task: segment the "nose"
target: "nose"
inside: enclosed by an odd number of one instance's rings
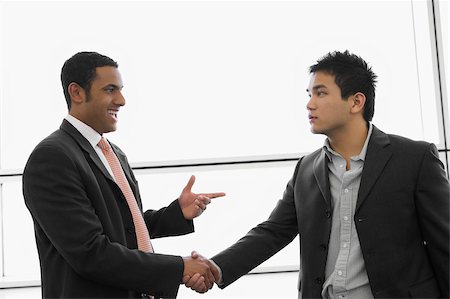
[[[125,97],[123,95],[121,91],[119,91],[116,98],[115,99],[114,103],[120,106],[124,106],[126,103]]]
[[[314,98],[315,97],[311,96],[308,101],[306,105],[306,109],[309,110],[313,110],[315,106],[314,105]]]

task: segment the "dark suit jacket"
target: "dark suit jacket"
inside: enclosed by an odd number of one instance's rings
[[[71,124],[64,120],[60,128],[36,146],[28,161],[23,174],[23,192],[26,204],[34,220],[36,238],[41,267],[42,293],[44,298],[140,298],[141,293],[153,294],[159,297],[176,297],[184,269],[182,258],[178,256],[144,253],[137,250],[137,243],[131,214],[123,194],[106,169],[90,144]],[[170,206],[157,211],[149,210],[144,213],[144,218],[152,238],[165,236],[185,234],[193,231],[193,223],[184,219],[178,201],[174,201]],[[116,145],[111,145],[120,161],[140,208],[142,208],[137,182],[123,152]]]
[[[414,141],[394,135],[387,135],[374,127],[369,143],[360,185],[354,219],[372,292],[376,298],[426,298],[449,297],[449,212],[450,190],[442,162],[438,158],[436,147],[432,144]],[[299,234],[300,238],[300,249],[299,298],[319,298],[325,278],[325,268],[332,221],[331,199],[326,156],[322,148],[312,154],[302,157],[298,163],[293,177],[288,184],[283,197],[272,212],[268,220],[260,224],[235,244],[212,258],[222,268],[224,287],[228,285],[273,255],[289,243]]]

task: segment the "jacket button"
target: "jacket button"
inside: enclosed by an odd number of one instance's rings
[[[323,243],[321,245],[320,243],[320,248],[324,250],[324,252],[327,248],[327,244]]]
[[[331,217],[331,212],[328,210],[326,210],[325,213],[326,217],[329,218]]]
[[[323,284],[323,279],[319,277],[318,276],[315,280],[316,284],[320,284],[319,285]]]
[[[126,229],[129,234],[133,234],[134,232],[134,231],[133,227],[129,226],[126,228]]]

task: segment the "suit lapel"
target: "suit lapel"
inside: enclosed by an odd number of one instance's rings
[[[129,168],[125,166],[129,164],[128,163],[127,160],[124,154],[119,150],[117,148],[114,144],[110,143],[112,149],[116,155],[120,163],[124,173],[128,181],[130,186],[133,190],[133,193],[135,190],[134,185],[134,180],[132,179],[128,169]]]
[[[114,180],[109,173],[93,148],[86,138],[74,127],[66,120],[63,120],[63,122],[60,127],[60,129],[66,132],[73,137],[75,141],[76,141],[83,150],[89,154],[89,156],[94,163],[101,171],[107,178],[114,182]]]
[[[328,208],[331,210],[332,205],[331,204],[331,196],[329,183],[328,170],[327,160],[326,155],[324,150],[322,150],[319,155],[315,158],[313,166],[314,175],[322,195],[326,202]]]
[[[372,135],[369,141],[367,152],[365,159],[360,185],[356,207],[357,211],[366,199],[372,188],[378,179],[390,158],[392,154],[388,147],[390,143],[388,135],[373,126],[373,130]]]

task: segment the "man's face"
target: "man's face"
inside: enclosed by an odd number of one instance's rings
[[[83,117],[82,121],[89,125],[100,134],[115,131],[118,119],[118,114],[121,106],[125,105],[125,100],[122,94],[123,83],[119,72],[117,68],[109,66],[99,67],[96,70],[96,76],[92,82],[89,93],[86,93],[86,99],[83,103]]]
[[[307,104],[308,115],[311,126],[312,133],[317,134],[323,134],[329,137],[344,130],[349,121],[351,105],[351,101],[342,99],[340,89],[335,82],[335,77],[325,72],[319,72],[321,71],[311,74],[309,86],[307,90],[310,97],[310,99]]]

